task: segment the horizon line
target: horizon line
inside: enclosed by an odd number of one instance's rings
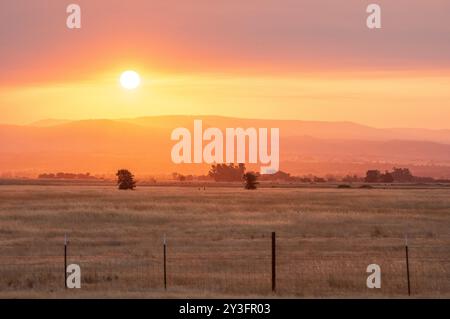
[[[79,118],[75,119],[61,118],[45,118],[25,123],[0,123],[0,126],[33,126],[40,122],[49,121],[79,122],[88,121],[116,121],[118,122],[126,120],[133,120],[145,118],[172,117],[187,117],[191,118],[200,117],[204,117],[245,120],[268,121],[300,122],[321,123],[343,123],[356,125],[378,129],[416,129],[436,131],[450,131],[450,128],[438,128],[416,127],[407,127],[403,126],[395,127],[386,127],[374,126],[349,120],[345,121],[317,120],[278,118],[252,118],[227,115],[209,114],[197,114],[193,115],[189,114],[163,114],[159,115],[146,115],[129,117],[111,118],[104,117],[94,118]],[[61,124],[56,124],[48,126],[55,126]]]

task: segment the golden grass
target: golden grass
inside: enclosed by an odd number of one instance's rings
[[[251,191],[235,188],[157,187],[141,187],[133,191],[121,191],[105,186],[23,186],[0,186],[0,297],[152,297],[271,297],[270,269],[270,233],[276,230],[278,239],[278,276],[276,297],[404,297],[406,292],[404,249],[404,234],[408,233],[410,246],[412,291],[414,296],[435,297],[450,297],[450,189],[371,189],[322,189],[268,188]],[[66,231],[69,237],[69,262],[80,264],[82,272],[82,290],[66,292],[63,287],[63,238]],[[366,289],[366,266],[371,263],[379,263],[382,269],[382,290]],[[162,276],[162,240],[165,233],[168,240],[168,291],[164,291]]]

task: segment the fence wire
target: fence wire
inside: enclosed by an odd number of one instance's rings
[[[327,252],[302,251],[301,247],[294,247],[284,243],[282,238],[277,240],[276,263],[276,294],[282,296],[355,296],[407,296],[406,264],[404,247],[384,252],[380,249],[371,254],[351,251]],[[270,244],[255,250],[250,254],[237,251],[192,252],[178,247],[168,247],[166,262],[167,291],[195,292],[241,296],[272,296],[272,257]],[[68,256],[68,264],[75,263],[81,267],[82,290],[96,292],[139,292],[164,291],[164,261],[162,247],[153,253],[142,255],[111,254],[90,256],[81,254]],[[64,290],[64,257],[51,255],[47,256],[0,256],[0,290],[5,291],[17,291],[30,290],[51,292]],[[450,251],[447,247],[410,246],[410,256],[411,290],[413,295],[422,296],[450,295]],[[366,284],[367,274],[366,269],[369,264],[377,264],[381,266],[382,289],[367,289]]]

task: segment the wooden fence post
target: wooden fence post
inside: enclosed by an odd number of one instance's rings
[[[407,235],[405,235],[405,244],[406,262],[407,280],[408,292],[408,296],[412,295],[411,294],[410,279],[409,261],[409,258],[408,243]]]

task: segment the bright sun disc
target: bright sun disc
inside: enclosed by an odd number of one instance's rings
[[[127,89],[134,89],[138,87],[140,85],[141,81],[140,77],[138,73],[134,71],[126,71],[121,74],[120,79],[121,86]]]

